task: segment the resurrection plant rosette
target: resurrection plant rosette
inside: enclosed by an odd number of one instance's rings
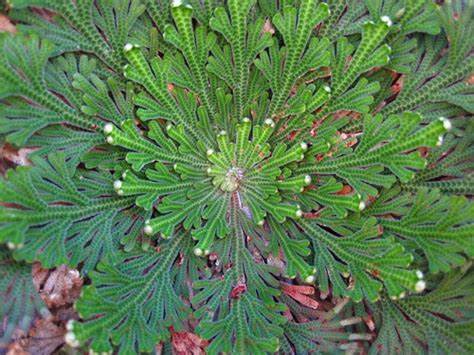
[[[417,352],[423,350],[474,351],[472,320],[473,279],[469,261],[474,254],[474,207],[468,196],[473,195],[473,89],[468,79],[474,69],[472,8],[459,4],[438,5],[426,0],[383,1],[327,1],[203,0],[175,1],[139,0],[11,0],[10,16],[19,32],[1,37],[0,137],[14,146],[28,148],[32,166],[10,169],[0,181],[0,242],[5,244],[0,260],[0,293],[8,300],[0,309],[6,327],[0,329],[1,342],[9,340],[17,327],[27,329],[38,312],[45,314],[46,307],[28,288],[30,263],[39,261],[45,269],[65,264],[78,269],[87,282],[75,307],[79,320],[68,322],[65,340],[71,347],[86,346],[93,352],[128,354],[183,347],[179,339],[207,353],[304,353],[315,349],[332,352],[367,347],[369,352]],[[28,298],[31,306],[17,303]]]

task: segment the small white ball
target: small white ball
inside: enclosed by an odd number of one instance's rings
[[[66,343],[67,344],[72,347],[78,347],[79,345],[79,343],[75,336],[73,332],[69,331],[70,332],[67,332],[64,338],[64,339]]]
[[[267,125],[268,125],[272,127],[272,129],[275,125],[274,121],[272,119],[268,118],[267,119],[266,118],[264,122],[266,126]]]
[[[306,175],[304,179],[304,183],[307,185],[309,185],[311,183],[312,179],[310,175]]]
[[[452,124],[450,120],[444,117],[440,117],[439,120],[443,122],[443,127],[448,131],[452,129]]]
[[[151,235],[153,234],[153,230],[152,226],[148,225],[146,225],[143,230],[145,231],[143,232],[147,235]]]
[[[300,145],[304,152],[305,151],[308,149],[308,146],[306,142],[301,142],[301,143]]]
[[[110,134],[113,130],[114,126],[112,125],[114,124],[108,123],[104,126],[104,130],[103,130],[105,134]]]
[[[314,275],[310,275],[306,277],[305,280],[306,283],[313,283],[315,281],[315,277]]]
[[[258,220],[257,225],[262,226],[264,225],[264,220],[263,219],[259,221]]]
[[[114,143],[114,140],[112,136],[107,136],[106,141],[107,143],[112,144]]]
[[[133,49],[134,45],[130,43],[127,43],[124,47],[124,51],[127,52]]]
[[[436,144],[437,146],[441,146],[443,143],[444,139],[442,135],[440,135],[439,137],[438,135],[438,140]]]
[[[424,280],[420,280],[416,283],[415,288],[416,292],[423,292],[421,291],[425,290],[426,286],[426,282]]]
[[[124,195],[124,191],[122,189],[118,189],[120,190],[117,190],[117,194],[120,196],[123,196]]]
[[[423,279],[424,276],[422,271],[418,270],[416,271],[416,275],[419,279]]]
[[[212,156],[210,155],[214,154],[214,150],[212,149],[208,149],[206,152],[207,156]]]
[[[298,217],[302,217],[303,215],[303,211],[300,209],[299,208],[296,212],[296,216]]]
[[[197,256],[202,256],[203,254],[203,250],[199,248],[195,248],[194,250],[194,254]]]
[[[178,7],[182,5],[183,3],[183,1],[181,0],[172,0],[171,6],[174,7]]]
[[[382,22],[386,23],[388,27],[392,26],[393,22],[392,24],[392,21],[389,16],[383,16],[380,18]]]
[[[360,211],[364,210],[366,206],[365,202],[364,201],[360,201],[359,204],[359,205],[358,207]]]
[[[247,117],[244,117],[243,120],[244,123],[249,123],[250,121],[251,120]]]
[[[329,86],[325,85],[323,88],[326,92],[330,93],[331,92],[331,88]]]
[[[71,319],[69,320],[68,320],[66,324],[66,328],[68,331],[72,331],[74,326],[74,321],[75,320]]]
[[[121,180],[115,180],[113,184],[115,190],[119,190],[122,186],[123,184]]]

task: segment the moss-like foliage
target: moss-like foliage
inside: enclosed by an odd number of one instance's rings
[[[425,296],[411,294],[426,292],[424,273],[447,272],[466,263],[474,254],[474,207],[465,195],[472,194],[472,124],[466,116],[473,112],[472,55],[474,33],[471,8],[458,4],[441,7],[424,0],[385,1],[247,0],[210,1],[102,0],[13,0],[10,14],[20,33],[1,37],[0,72],[0,135],[14,146],[34,148],[30,156],[33,166],[10,171],[0,182],[0,241],[13,248],[13,258],[28,262],[39,261],[48,268],[64,264],[79,268],[90,281],[76,305],[80,320],[70,324],[66,339],[72,346],[87,345],[94,351],[127,354],[152,351],[158,342],[169,342],[171,331],[190,330],[209,341],[208,353],[303,353],[320,344],[322,352],[355,348],[346,343],[368,338],[345,328],[361,321],[295,317],[298,310],[280,290],[280,282],[316,284],[321,293],[370,303],[383,329],[371,351],[386,350],[385,343],[394,341],[401,352],[414,350],[405,340],[401,312],[414,319],[420,344],[432,343],[439,333],[454,341],[459,335],[459,352],[473,347],[463,331],[443,329],[444,318],[424,316],[417,310],[427,307],[436,290]],[[440,287],[460,282],[464,285],[461,298],[474,290],[450,274]],[[460,327],[456,316],[448,327]],[[392,303],[409,295],[405,303]]]

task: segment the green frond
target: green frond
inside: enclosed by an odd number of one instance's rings
[[[116,198],[111,186],[112,178],[91,172],[80,172],[70,162],[66,162],[64,153],[51,153],[46,161],[35,159],[35,168],[22,167],[9,171],[6,177],[0,181],[0,198],[4,204],[0,209],[0,240],[15,245],[15,257],[30,262],[39,260],[46,268],[65,264],[75,266],[83,262],[83,272],[91,271],[99,261],[115,257],[121,243],[135,243],[143,221],[139,216],[144,214],[134,208],[132,198]]]
[[[168,337],[168,327],[172,325],[177,330],[181,329],[181,324],[187,316],[187,307],[176,292],[171,282],[171,270],[182,247],[186,241],[187,236],[183,234],[164,245],[160,253],[154,251],[144,252],[140,251],[117,255],[113,263],[100,263],[96,271],[92,272],[90,276],[94,285],[84,288],[82,297],[76,304],[76,309],[85,322],[74,322],[70,328],[70,336],[80,343],[90,340],[92,349],[97,352],[105,352],[113,350],[112,345],[118,346],[121,354],[137,353],[143,351],[151,352],[158,342]]]
[[[387,298],[382,299],[381,303],[374,306],[375,318],[379,330],[377,338],[370,348],[370,354],[394,354],[400,351],[406,352],[461,353],[468,353],[473,351],[473,336],[474,324],[471,317],[473,309],[473,273],[468,267],[463,270],[454,270],[445,276],[435,288],[423,295],[412,295],[400,300],[393,301]]]
[[[377,316],[373,352],[388,352],[387,344],[400,352],[455,349],[458,353],[470,348],[463,326],[468,330],[473,317],[463,317],[441,307],[436,295],[437,272],[448,274],[448,281],[440,282],[440,289],[460,284],[461,293],[445,300],[454,303],[467,297],[465,280],[449,274],[453,268],[467,264],[474,254],[473,225],[472,123],[469,116],[473,111],[472,6],[462,1],[436,5],[432,0],[227,0],[10,0],[7,12],[18,33],[0,35],[0,142],[1,172],[18,162],[24,165],[7,171],[0,181],[0,242],[12,247],[15,260],[40,263],[47,268],[65,264],[79,268],[87,284],[77,306],[80,319],[68,325],[67,344],[88,347],[94,352],[123,354],[174,351],[183,333],[197,341],[201,350],[210,353],[292,353],[357,351],[369,337],[365,322],[373,333],[370,317],[363,319],[365,308]],[[26,329],[39,306],[31,289],[27,289],[27,265],[9,263],[5,282],[0,281],[0,294],[6,294],[7,319],[0,328],[6,340],[17,325]],[[33,301],[19,307],[4,288],[20,279],[23,295]]]
[[[9,342],[15,331],[20,330],[26,333],[37,316],[46,316],[51,315],[39,295],[33,284],[31,266],[23,263],[18,262],[11,258],[6,248],[0,246],[0,296],[2,300],[0,304],[0,319],[2,323],[0,330],[0,350],[6,349]],[[7,245],[15,247],[12,243]]]

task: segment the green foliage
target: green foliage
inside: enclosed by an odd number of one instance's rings
[[[302,0],[272,2],[251,0],[158,1],[136,0],[93,1],[13,0],[10,16],[17,21],[19,33],[0,37],[0,137],[17,148],[29,147],[32,166],[12,169],[0,181],[0,242],[11,246],[14,259],[53,267],[64,264],[79,268],[90,283],[75,306],[81,319],[68,325],[67,343],[74,346],[86,345],[96,352],[151,353],[159,342],[168,344],[175,331],[193,332],[209,341],[208,353],[305,353],[317,346],[322,351],[354,350],[360,340],[368,340],[359,315],[339,316],[340,306],[332,315],[300,317],[306,311],[280,290],[280,282],[316,284],[321,298],[367,301],[381,328],[371,350],[393,343],[395,331],[401,336],[395,347],[405,353],[427,345],[435,349],[445,338],[461,349],[469,349],[469,340],[451,309],[441,309],[442,303],[451,300],[448,287],[461,286],[453,298],[468,298],[470,271],[460,278],[449,273],[474,256],[473,204],[465,195],[472,194],[472,125],[467,117],[472,111],[472,10],[461,4],[438,6],[427,0],[384,1]],[[10,337],[14,325],[28,326],[33,310],[7,306],[0,315],[11,321],[4,338]],[[437,286],[421,272],[448,273],[447,279]],[[9,261],[8,281],[15,268],[27,268]],[[418,324],[404,327],[402,313]]]
[[[31,265],[16,262],[9,256],[7,248],[2,246],[0,249],[0,294],[2,301],[0,304],[0,318],[3,324],[0,328],[0,349],[3,353],[3,349],[7,347],[10,338],[14,332],[19,329],[26,332],[37,315],[48,316],[49,312],[36,290],[32,280],[31,269]]]
[[[394,354],[401,351],[421,353],[469,353],[473,351],[473,336],[474,324],[472,320],[474,289],[474,275],[468,266],[462,270],[454,270],[446,275],[433,290],[423,296],[413,295],[401,300],[395,301],[385,298],[378,304],[374,308],[376,323],[380,329],[376,340],[370,349],[370,353],[377,354]]]

